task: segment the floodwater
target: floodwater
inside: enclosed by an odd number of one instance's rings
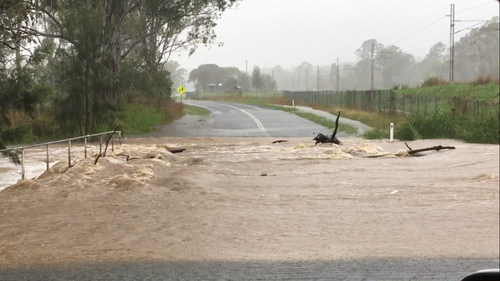
[[[420,157],[395,156],[407,148],[403,142],[371,141],[355,138],[341,139],[343,145],[315,145],[311,139],[290,139],[286,143],[272,144],[269,138],[145,138],[127,140],[95,165],[94,158],[83,159],[82,148],[74,148],[74,166],[66,171],[67,148],[61,147],[52,154],[62,162],[36,179],[22,181],[0,192],[0,268],[48,264],[161,261],[166,262],[196,261],[215,262],[289,262],[321,260],[386,259],[405,259],[418,258],[432,259],[465,258],[494,260],[498,266],[499,247],[499,145],[467,144],[452,140],[431,140],[408,142],[413,149],[442,145],[454,145],[457,149],[426,152]],[[32,159],[29,178],[44,170],[44,150],[27,152],[27,159]],[[165,149],[182,147],[188,150],[179,154],[171,154]],[[13,166],[4,161],[3,169]],[[5,182],[4,172],[0,177]]]

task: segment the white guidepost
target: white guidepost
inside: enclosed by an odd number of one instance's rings
[[[394,141],[393,140],[394,132],[394,124],[392,123],[390,123],[390,142]]]
[[[294,102],[294,100],[292,100],[292,106],[295,107]]]

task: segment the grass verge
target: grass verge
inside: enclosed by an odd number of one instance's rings
[[[303,118],[311,121],[315,123],[323,126],[329,129],[334,130],[336,125],[334,121],[329,119],[321,116],[318,116],[312,113],[300,112],[295,112],[296,115]],[[349,125],[345,124],[339,123],[338,132],[343,132],[349,135],[354,135],[357,133],[357,129]]]
[[[164,110],[144,104],[139,103],[127,104],[122,105],[116,115],[116,123],[122,123],[121,129],[124,134],[134,135],[146,133],[150,132],[151,127],[167,124],[173,122],[175,119],[183,116],[183,105],[173,102],[169,102]]]
[[[199,107],[187,105],[184,105],[183,111],[185,115],[196,115],[200,116],[205,117],[210,115],[210,111],[206,110],[206,109]]]
[[[422,138],[426,139],[441,138],[446,138],[459,139],[471,143],[483,143],[500,144],[500,115],[498,111],[493,111],[483,114],[454,115],[445,111],[439,111],[434,113],[425,115],[423,114],[415,114],[408,117],[406,121],[399,125],[395,130],[395,137],[401,140],[413,140]]]

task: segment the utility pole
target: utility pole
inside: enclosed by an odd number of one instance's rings
[[[306,87],[305,91],[308,91],[308,70],[306,70]]]
[[[374,44],[372,41],[371,46],[371,95],[373,95],[374,91]]]
[[[449,78],[449,82],[453,82],[454,78],[454,37],[455,13],[455,8],[454,4],[451,4],[450,7],[450,59]]]
[[[275,82],[274,73],[274,69],[272,72],[272,83],[273,93],[275,90]]]
[[[317,91],[319,91],[320,87],[320,81],[319,70],[319,66],[317,66]]]
[[[336,92],[340,91],[339,90],[339,59],[337,56],[337,68],[336,83],[337,81],[336,86]]]

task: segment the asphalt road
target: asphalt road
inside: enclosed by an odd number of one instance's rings
[[[139,136],[141,137],[278,137],[307,137],[312,139],[315,133],[332,134],[330,130],[308,120],[302,118],[290,113],[258,106],[224,102],[204,101],[190,101],[189,104],[204,108],[211,112],[211,115],[202,119],[198,116],[186,116],[168,125],[157,127],[157,131]],[[337,137],[346,137],[345,133],[339,131]]]

